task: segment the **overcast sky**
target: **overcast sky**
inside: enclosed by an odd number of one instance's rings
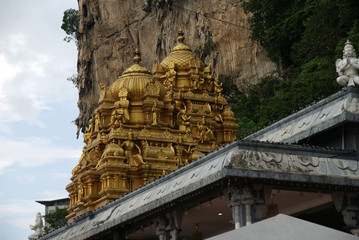
[[[25,240],[33,231],[29,229],[29,224],[34,224],[37,211],[44,214],[44,206],[34,202],[38,200],[50,200],[67,197],[65,186],[70,183],[71,171],[78,161],[83,144],[82,139],[76,139],[76,128],[72,121],[78,116],[77,101],[77,89],[66,79],[76,73],[77,50],[74,43],[67,43],[63,40],[65,33],[61,28],[63,12],[70,8],[77,8],[77,0],[0,0],[0,152],[0,240]]]

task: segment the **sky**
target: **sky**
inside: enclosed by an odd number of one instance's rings
[[[77,50],[74,42],[67,43],[62,39],[67,35],[61,28],[63,12],[70,8],[78,9],[76,0],[0,0],[0,173],[0,240],[25,240],[34,232],[29,228],[29,224],[34,224],[37,212],[44,214],[44,206],[34,201],[39,200],[50,200],[68,197],[65,187],[70,181],[71,171],[78,162],[83,145],[82,137],[76,140],[76,127],[73,123],[78,114],[77,102],[78,98],[78,90],[66,79],[76,73]]]

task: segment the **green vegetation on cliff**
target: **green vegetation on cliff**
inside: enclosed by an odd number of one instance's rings
[[[79,23],[79,15],[78,10],[72,9],[67,9],[64,13],[62,21],[61,29],[62,29],[66,32],[67,36],[64,39],[64,41],[69,42],[74,40],[77,45],[77,35]]]
[[[239,136],[243,137],[280,119],[300,109],[313,102],[328,96],[339,90],[340,86],[336,82],[335,60],[342,57],[342,50],[347,39],[351,41],[356,49],[359,49],[359,0],[318,0],[314,1],[302,0],[250,0],[242,4],[246,13],[251,15],[249,20],[252,31],[251,39],[259,42],[265,49],[269,58],[277,64],[280,70],[277,74],[263,78],[260,84],[251,86],[246,94],[238,94],[230,100],[232,108],[238,120],[239,127]]]

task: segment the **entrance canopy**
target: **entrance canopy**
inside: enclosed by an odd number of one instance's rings
[[[209,240],[235,240],[239,239],[254,240],[320,240],[327,240],[358,240],[358,237],[339,231],[316,224],[312,223],[293,217],[282,214],[276,216],[253,224],[245,227],[222,234],[208,239]]]

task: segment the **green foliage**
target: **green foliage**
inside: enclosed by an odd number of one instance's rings
[[[68,214],[67,209],[60,209],[56,207],[56,208],[55,212],[51,213],[45,215],[45,220],[49,225],[49,227],[45,227],[45,232],[49,232],[63,226],[67,224],[67,220],[66,217]]]
[[[305,8],[307,1],[303,0],[253,0],[243,3],[243,7],[246,13],[251,13],[252,15],[249,19],[249,21],[252,32],[251,39],[257,41],[265,48],[270,59],[280,65],[288,66],[290,62],[290,48],[293,43],[299,39],[304,27],[303,22],[307,17],[308,13]]]
[[[76,86],[77,88],[77,76],[78,75],[74,74],[73,75],[67,78],[67,80],[71,82],[75,88]]]
[[[353,0],[318,0],[314,1],[298,0],[249,0],[243,4],[245,11],[251,14],[249,21],[252,31],[251,39],[261,43],[270,58],[277,63],[281,70],[278,74],[264,78],[260,84],[250,87],[247,95],[242,94],[236,96],[237,102],[231,106],[238,120],[240,137],[243,137],[280,119],[312,103],[328,96],[339,90],[340,86],[336,83],[335,60],[342,57],[342,53],[345,41],[349,39],[358,50],[359,47],[359,1]]]
[[[243,3],[244,11],[252,15],[249,20],[250,26],[252,30],[251,38],[259,42],[264,47],[272,61],[285,68],[292,66],[294,64],[300,65],[319,55],[324,55],[331,54],[333,49],[337,46],[338,42],[342,37],[346,37],[346,33],[350,30],[359,17],[357,13],[359,10],[359,1],[353,0],[318,0],[314,1],[300,0],[252,0]]]
[[[329,57],[318,58],[318,57],[303,65],[299,74],[295,76],[286,72],[282,77],[274,76],[269,76],[262,79],[261,83],[251,86],[247,95],[243,94],[237,96],[237,102],[231,106],[236,116],[239,127],[239,136],[243,137],[289,115],[294,112],[339,90],[340,86],[335,82],[336,74],[335,69],[333,66],[333,59]],[[327,81],[331,79],[334,81]]]
[[[218,77],[219,82],[222,84],[222,89],[223,87],[222,94],[230,105],[234,104],[237,100],[237,95],[241,93],[240,92],[237,86],[234,82],[232,78],[229,76],[224,75],[220,74]]]
[[[64,39],[64,41],[69,42],[73,40],[77,43],[77,34],[79,22],[79,15],[78,10],[72,9],[67,9],[64,13],[64,15],[62,21],[61,29],[63,29],[66,33],[68,36],[67,35]]]

